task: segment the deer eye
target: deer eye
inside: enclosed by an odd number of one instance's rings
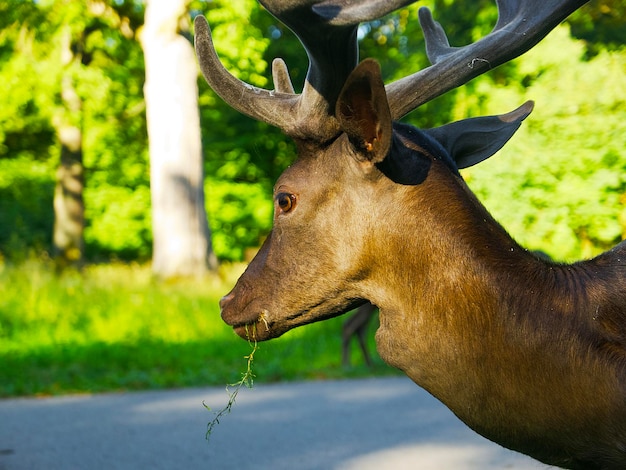
[[[291,211],[295,208],[296,196],[292,194],[282,192],[277,194],[276,199],[278,205],[282,213],[287,213]]]

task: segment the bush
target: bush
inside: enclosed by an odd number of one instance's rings
[[[54,221],[52,209],[53,205],[54,182],[53,173],[46,163],[23,158],[16,159],[0,159],[0,252],[9,258],[18,259],[23,259],[28,251],[33,250],[39,251],[50,249],[51,245],[52,230]]]

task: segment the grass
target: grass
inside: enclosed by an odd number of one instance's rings
[[[250,345],[238,337],[220,320],[218,299],[231,288],[242,269],[239,265],[226,267],[219,274],[200,279],[165,283],[154,280],[148,266],[114,264],[89,266],[80,271],[67,271],[59,275],[44,261],[30,261],[17,266],[0,263],[0,397],[112,391],[229,384],[235,382],[245,368],[246,357],[250,354]],[[301,379],[318,379],[393,373],[378,357],[374,369],[365,367],[358,351],[353,351],[354,368],[341,368],[341,317],[296,329],[280,338],[259,344],[255,356],[255,379],[260,382]],[[370,336],[370,351],[375,351],[372,332]]]
[[[216,412],[203,402],[204,407],[210,412],[213,412],[213,419],[208,423],[205,437],[208,441],[214,428],[220,421],[223,416],[230,413],[235,402],[240,389],[244,386],[251,389],[253,386],[255,376],[252,370],[252,366],[254,359],[254,355],[258,348],[258,344],[256,340],[249,342],[252,346],[252,350],[246,358],[247,362],[247,366],[245,372],[243,372],[241,378],[238,382],[226,385],[226,390],[229,395],[229,399],[224,408]]]

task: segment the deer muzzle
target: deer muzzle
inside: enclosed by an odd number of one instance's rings
[[[269,312],[267,309],[258,307],[258,303],[253,300],[249,302],[242,302],[241,296],[237,296],[233,290],[222,298],[219,303],[221,312],[221,316],[224,322],[232,327],[237,335],[246,340],[256,340],[261,341],[273,338],[276,334],[271,328]]]

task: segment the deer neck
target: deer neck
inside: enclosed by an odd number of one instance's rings
[[[510,311],[517,297],[532,289],[533,270],[542,268],[542,264],[513,240],[469,191],[461,179],[442,169],[442,165],[434,165],[423,187],[401,187],[406,209],[393,226],[398,227],[377,238],[385,241],[376,248],[385,261],[376,264],[386,268],[375,271],[371,299],[381,310],[381,326],[377,334],[377,345],[382,358],[387,362],[403,370],[416,382],[428,389],[440,383],[435,371],[443,371],[447,377],[456,369],[465,378],[465,371],[480,369],[480,363],[490,363],[506,345],[503,340],[516,325],[515,313]],[[421,194],[437,195],[428,200],[422,199]],[[441,384],[443,389],[455,391],[449,384]],[[510,284],[510,289],[502,289],[504,283]],[[464,379],[459,381],[459,387],[465,386]]]
[[[602,330],[598,311],[619,310],[626,300],[625,289],[619,289],[603,299],[596,294],[609,285],[626,284],[626,272],[617,255],[574,265],[556,265],[541,260],[519,247],[469,192],[461,180],[451,176],[440,189],[429,187],[425,193],[438,195],[437,201],[420,201],[419,188],[413,188],[412,200],[421,206],[420,219],[410,217],[416,212],[409,205],[397,230],[385,233],[385,242],[378,245],[379,252],[389,261],[387,270],[373,271],[372,302],[380,307],[380,326],[376,335],[377,348],[382,359],[405,372],[410,378],[444,403],[463,421],[480,434],[509,448],[528,453],[547,463],[559,463],[551,456],[554,448],[570,448],[573,454],[580,444],[575,440],[599,423],[608,423],[594,431],[608,442],[622,443],[625,436],[618,432],[625,418],[623,410],[624,378],[623,333]],[[423,185],[438,183],[432,173]],[[609,318],[616,325],[621,317]],[[626,253],[625,245],[615,249]],[[607,350],[597,348],[604,341]],[[569,406],[562,407],[565,396]]]

